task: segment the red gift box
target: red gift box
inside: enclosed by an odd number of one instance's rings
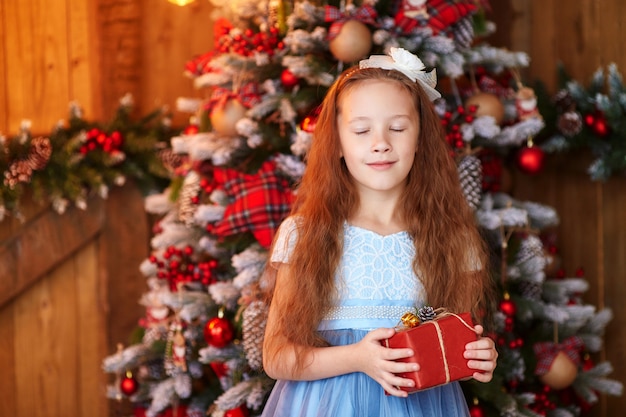
[[[421,366],[419,371],[397,374],[402,377],[411,379],[415,381],[415,387],[398,387],[409,393],[445,384],[449,382],[472,376],[475,371],[467,366],[468,360],[463,357],[466,343],[478,340],[470,313],[453,314],[449,313],[441,313],[435,319],[421,323],[416,327],[398,330],[395,335],[383,342],[384,346],[391,348],[411,348],[414,352],[414,356],[397,360],[403,362],[416,362]]]

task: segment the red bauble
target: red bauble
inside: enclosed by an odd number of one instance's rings
[[[249,417],[249,412],[246,406],[242,405],[238,407],[233,409],[228,410],[224,413],[224,417]]]
[[[299,78],[294,75],[289,69],[284,69],[282,72],[280,77],[282,85],[286,88],[284,89],[290,90],[296,86],[300,82]]]
[[[472,405],[469,407],[469,411],[470,417],[485,417],[486,413],[483,407],[479,405]]]
[[[300,126],[302,130],[309,133],[313,133],[317,122],[317,116],[315,115],[310,115],[305,117],[301,123],[301,126]]]
[[[505,299],[500,302],[500,303],[499,307],[500,311],[506,315],[506,316],[511,317],[515,315],[516,311],[516,306],[514,302],[509,299]]]
[[[125,376],[120,383],[120,389],[123,394],[127,396],[130,396],[137,392],[139,385],[137,381],[130,372],[127,372]]]
[[[229,344],[233,340],[235,331],[231,322],[225,318],[215,317],[207,322],[204,329],[204,336],[207,343],[213,347],[222,348]]]
[[[539,173],[543,169],[545,153],[539,147],[534,146],[522,148],[519,152],[517,156],[517,164],[520,170],[526,173],[531,175]]]
[[[601,118],[597,118],[599,119],[596,119],[593,125],[593,131],[599,136],[603,137],[607,136],[609,132],[609,128],[605,120]]]
[[[194,135],[198,133],[199,132],[199,128],[197,125],[193,124],[191,124],[186,127],[183,132],[186,135]]]

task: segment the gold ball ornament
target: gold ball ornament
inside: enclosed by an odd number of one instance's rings
[[[565,353],[561,351],[555,357],[547,373],[543,374],[539,378],[544,384],[556,390],[563,389],[570,386],[574,381],[578,373],[578,367]]]
[[[372,46],[372,36],[368,27],[363,23],[357,20],[352,19],[347,21],[342,25],[340,30],[336,37],[329,42],[329,48],[334,57],[340,61],[345,62],[353,62],[365,57],[370,51]]]
[[[237,122],[245,116],[247,109],[238,99],[229,99],[222,105],[215,106],[210,115],[210,120],[213,130],[217,133],[224,136],[235,136],[237,132],[235,127]]]
[[[504,118],[505,111],[504,106],[499,98],[494,94],[483,92],[478,92],[466,100],[465,107],[468,108],[472,106],[476,107],[475,117],[486,116],[492,116],[495,120],[496,124],[500,125]]]

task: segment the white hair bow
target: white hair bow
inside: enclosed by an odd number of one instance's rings
[[[436,70],[433,70],[428,73],[424,71],[425,67],[423,63],[417,56],[402,48],[391,47],[389,55],[372,55],[367,59],[359,61],[359,69],[370,68],[378,68],[390,70],[396,70],[402,73],[415,82],[419,82],[431,101],[432,101],[442,96],[434,87],[437,83]]]

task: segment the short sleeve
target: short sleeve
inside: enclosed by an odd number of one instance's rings
[[[273,247],[270,260],[272,266],[277,267],[279,263],[288,263],[294,248],[297,238],[297,225],[293,215],[285,219],[281,224],[277,232],[277,235]]]

